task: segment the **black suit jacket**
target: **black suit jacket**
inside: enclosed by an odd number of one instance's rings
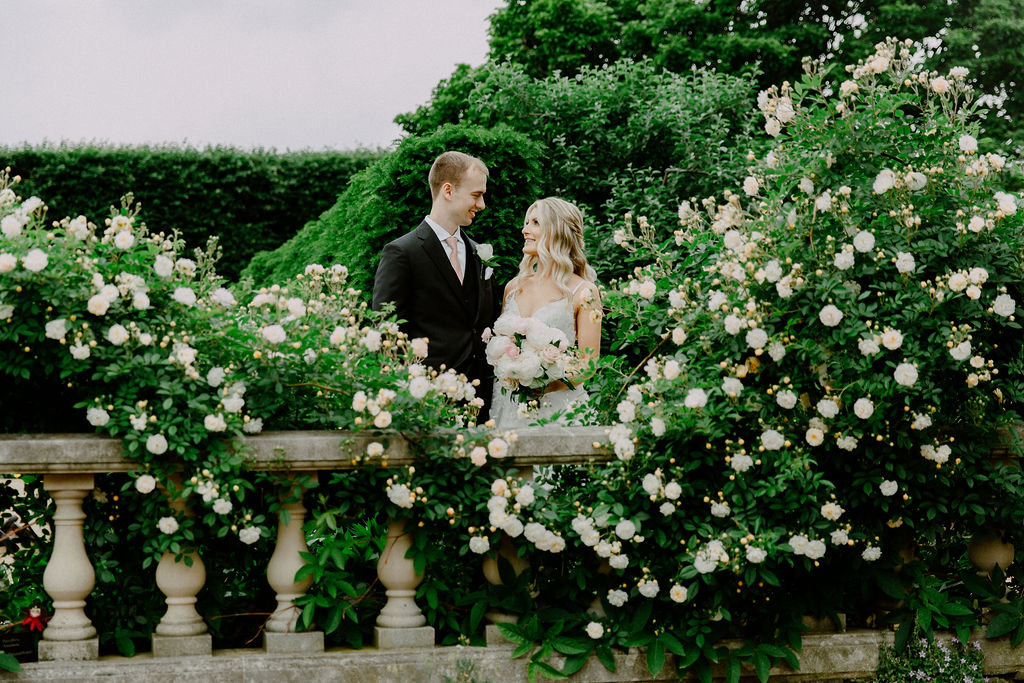
[[[478,393],[489,405],[492,375],[484,354],[485,345],[481,338],[484,329],[493,324],[499,309],[493,276],[485,279],[485,269],[476,252],[477,244],[460,230],[466,253],[466,268],[464,282],[460,283],[438,238],[427,222],[423,221],[416,229],[385,245],[375,276],[372,305],[374,310],[380,310],[384,303],[393,301],[401,329],[411,338],[424,337],[428,339],[427,364],[436,367],[444,365],[481,381]]]

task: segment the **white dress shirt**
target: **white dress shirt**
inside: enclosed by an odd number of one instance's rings
[[[434,221],[429,216],[424,219],[432,229],[440,241],[447,257],[450,259],[451,255],[451,248],[445,240],[452,236],[458,238],[456,244],[457,255],[461,270],[464,278],[466,271],[466,260],[465,245],[460,234],[460,229],[457,229],[454,235],[449,234],[447,230]]]

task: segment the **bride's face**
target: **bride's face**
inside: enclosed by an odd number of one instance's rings
[[[528,212],[522,232],[524,238],[523,253],[527,255],[537,255],[537,247],[543,233],[538,217],[536,207]]]

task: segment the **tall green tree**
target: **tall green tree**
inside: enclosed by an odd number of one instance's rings
[[[985,127],[1000,144],[1013,137],[1020,144],[1024,125],[1024,100],[1016,76],[1024,59],[1024,4],[1017,0],[817,0],[646,0],[519,0],[497,11],[491,22],[491,59],[516,61],[537,79],[557,73],[572,76],[586,65],[597,66],[625,58],[650,58],[656,65],[680,74],[696,67],[709,67],[732,74],[753,74],[756,67],[761,87],[800,79],[803,57],[850,64],[873,51],[873,46],[891,35],[925,42],[922,56],[930,68],[944,69],[953,64],[970,67],[974,84],[994,100]]]

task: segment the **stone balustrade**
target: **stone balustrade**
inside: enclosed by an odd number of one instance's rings
[[[83,608],[96,580],[83,540],[83,499],[94,489],[94,474],[135,471],[138,465],[122,457],[120,440],[85,434],[0,435],[0,472],[44,474],[44,488],[56,502],[52,554],[44,574],[44,588],[54,601],[54,613],[39,644],[40,661],[95,660],[99,654],[99,638]],[[264,628],[264,646],[268,653],[323,652],[323,632],[295,632],[299,613],[292,601],[304,595],[312,583],[311,577],[296,583],[295,576],[304,563],[301,554],[308,551],[302,528],[306,510],[299,499],[282,497],[276,544],[267,568],[268,582],[277,595],[277,608]],[[292,474],[298,482],[321,471],[354,469],[351,453],[361,453],[380,435],[296,431],[264,434],[243,439],[249,468]],[[392,520],[378,567],[379,578],[388,599],[377,620],[375,639],[378,649],[434,646],[434,633],[413,598],[422,577],[415,572],[412,560],[405,557],[410,542],[401,520]],[[212,639],[194,605],[205,580],[205,570],[199,553],[192,551],[184,562],[168,551],[156,568],[157,585],[166,597],[167,610],[153,634],[153,653],[156,657],[212,654]],[[605,443],[605,427],[550,427],[522,429],[505,462],[519,466],[575,464],[605,460],[612,456],[598,444]],[[387,455],[388,467],[402,467],[415,462],[405,439],[391,435]],[[172,500],[177,512],[187,513],[185,500]]]
[[[136,471],[137,465],[122,457],[120,441],[93,435],[0,435],[0,473],[44,474],[44,486],[55,502],[53,552],[44,575],[44,588],[54,601],[55,610],[39,644],[40,663],[31,664],[13,678],[28,680],[99,678],[128,681],[150,676],[210,680],[348,680],[355,681],[460,679],[468,671],[480,680],[526,681],[526,668],[522,660],[510,660],[511,645],[488,639],[488,648],[434,647],[434,634],[413,598],[420,579],[404,552],[409,541],[400,521],[392,520],[377,572],[388,599],[376,623],[375,647],[357,651],[324,651],[323,632],[297,632],[294,599],[305,594],[311,582],[293,580],[307,550],[302,528],[306,509],[294,497],[283,493],[276,544],[267,568],[268,582],[277,595],[278,607],[264,628],[264,649],[212,653],[211,638],[194,604],[206,578],[200,556],[193,553],[189,564],[168,555],[157,565],[157,584],[166,597],[167,611],[154,633],[152,654],[132,658],[99,658],[98,637],[84,610],[85,602],[94,585],[94,573],[83,542],[83,500],[93,489],[95,473]],[[354,469],[350,453],[363,453],[369,443],[380,437],[338,432],[288,432],[246,437],[250,469],[292,473],[299,482],[325,471]],[[870,676],[877,663],[878,644],[891,640],[892,633],[863,631],[805,635],[800,673],[783,666],[772,670],[772,681],[853,680]],[[506,461],[520,466],[576,464],[609,460],[604,427],[521,429]],[[642,652],[616,653],[616,672],[609,672],[594,660],[573,678],[584,681],[652,681]],[[1005,674],[1024,671],[1024,655],[1004,641],[982,641],[986,656],[986,674]],[[391,437],[388,452],[388,467],[407,466],[415,461],[404,439]],[[656,680],[673,680],[671,660]]]

